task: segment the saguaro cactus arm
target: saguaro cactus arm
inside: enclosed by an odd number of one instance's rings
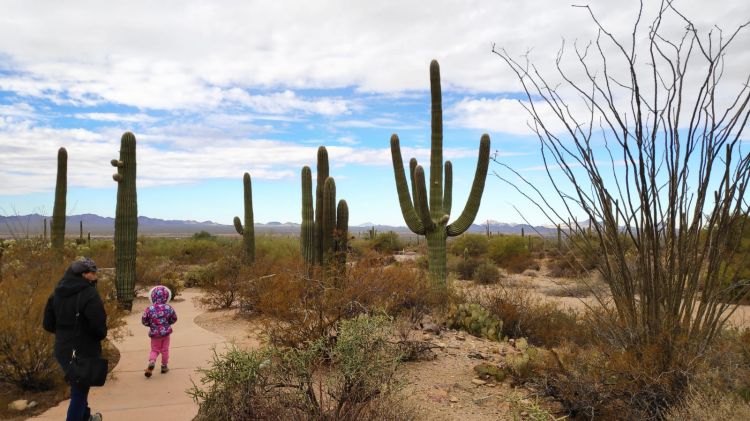
[[[315,263],[322,263],[324,246],[323,245],[323,217],[324,186],[329,174],[329,163],[327,149],[323,146],[319,146],[317,153],[317,177],[316,190],[315,213],[315,233],[314,237],[315,253]]]
[[[450,215],[452,206],[452,163],[449,161],[445,161],[445,181],[444,185],[443,206],[443,211],[444,215]]]
[[[312,193],[312,179],[311,170],[308,166],[304,166],[301,171],[302,187],[302,220],[300,240],[301,240],[301,253],[305,261],[311,264],[314,263],[315,256],[314,239],[315,232],[314,215]]]
[[[459,218],[447,227],[447,232],[449,236],[456,236],[461,234],[467,230],[476,216],[480,205],[489,164],[490,137],[487,133],[481,136],[480,147],[477,166],[471,190],[463,211]]]
[[[240,235],[244,235],[244,230],[242,224],[242,223],[239,217],[235,216],[233,220],[234,226],[236,230],[236,232]]]
[[[418,187],[418,183],[416,174],[416,170],[419,165],[415,158],[411,158],[410,163],[410,178],[412,197],[413,206],[417,215],[420,219],[420,222],[422,222],[422,217],[420,213],[420,209],[422,205],[420,201],[427,203],[427,198],[424,194],[420,196]]]
[[[430,170],[430,199],[429,203],[431,215],[433,220],[439,220],[446,214],[443,210],[443,133],[442,110],[442,99],[439,66],[437,60],[432,60],[430,65],[431,105],[431,147]]]
[[[410,230],[416,234],[421,235],[425,235],[425,227],[416,212],[410,196],[408,185],[406,180],[400,148],[398,136],[394,134],[391,138],[391,149],[392,159],[400,207],[405,221]],[[416,167],[416,160],[414,160],[414,167]]]
[[[328,177],[324,182],[322,212],[323,216],[322,223],[322,238],[321,243],[323,248],[322,253],[322,258],[321,262],[325,262],[330,257],[330,253],[334,250],[334,231],[336,228],[336,188],[334,179],[332,177]]]
[[[338,201],[336,222],[337,244],[336,251],[339,253],[346,253],[348,245],[348,230],[349,214],[347,202],[343,199]]]
[[[420,218],[426,233],[435,229],[435,223],[431,217],[430,211],[427,206],[427,202],[424,170],[421,166],[417,166],[415,170],[415,179],[417,198],[415,201],[418,205],[416,210]]]

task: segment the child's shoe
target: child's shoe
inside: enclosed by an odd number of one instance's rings
[[[150,362],[147,367],[147,368],[144,373],[144,374],[146,378],[150,378],[155,367],[155,363],[151,362]]]
[[[168,372],[169,370],[168,366],[166,365],[162,365],[161,368],[161,373],[163,374]]]

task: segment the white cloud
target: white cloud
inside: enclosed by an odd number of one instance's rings
[[[78,113],[74,114],[75,118],[83,120],[90,120],[108,122],[117,122],[140,123],[151,123],[157,121],[157,119],[146,114],[142,113],[133,114],[121,113],[123,114],[113,113],[92,112],[88,113]]]
[[[441,61],[444,88],[482,92],[518,91],[518,82],[501,60],[489,52],[493,42],[517,56],[531,48],[534,62],[549,70],[562,38],[584,42],[597,36],[593,23],[584,9],[570,7],[570,3],[551,0],[535,0],[523,2],[476,0],[435,0],[428,5],[418,0],[388,0],[362,3],[340,0],[265,2],[220,1],[135,1],[119,4],[110,2],[17,0],[1,2],[0,15],[6,17],[0,27],[0,54],[8,59],[4,67],[12,71],[0,77],[0,89],[34,96],[55,97],[78,104],[113,102],[142,108],[173,109],[212,108],[238,95],[235,89],[279,89],[269,98],[239,95],[256,107],[271,109],[289,107],[327,115],[346,113],[347,102],[335,99],[301,102],[288,98],[286,89],[352,87],[365,92],[396,92],[427,89],[427,66],[432,57]],[[747,8],[743,0],[724,1],[720,7],[712,7],[702,0],[674,2],[704,31],[719,22],[726,31],[747,19]],[[619,37],[628,39],[638,2],[588,1],[606,26]],[[745,35],[736,41],[741,65],[728,67],[726,77],[735,81],[747,68],[750,41]],[[664,24],[670,30],[685,26],[673,18]],[[649,12],[660,2],[645,2]]]

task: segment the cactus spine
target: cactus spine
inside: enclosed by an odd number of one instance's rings
[[[58,151],[57,164],[57,175],[55,191],[55,198],[53,210],[53,215],[51,223],[51,241],[52,247],[57,253],[62,254],[64,246],[64,242],[66,219],[67,172],[67,161],[68,157],[66,149],[61,147]]]
[[[111,165],[117,168],[117,173],[113,175],[113,179],[118,183],[114,241],[115,245],[115,260],[117,299],[123,308],[131,310],[134,294],[136,271],[136,248],[138,221],[137,216],[136,169],[136,138],[132,133],[127,132],[122,135],[119,160],[112,160]]]
[[[443,169],[442,146],[443,140],[442,117],[442,104],[439,65],[434,59],[430,66],[432,130],[431,146],[429,198],[426,187],[424,170],[413,157],[409,164],[412,187],[410,192],[404,171],[398,136],[394,134],[391,138],[391,152],[400,206],[405,222],[413,233],[426,236],[428,247],[428,261],[430,278],[434,286],[446,287],[446,240],[448,236],[456,236],[466,231],[473,221],[479,209],[489,163],[490,137],[486,134],[482,135],[477,166],[470,194],[463,212],[452,224],[448,224],[452,203],[452,165],[449,160],[445,164],[445,183],[443,188]]]
[[[329,167],[327,149],[320,145],[317,156],[317,178],[315,207],[313,211],[312,194],[312,179],[310,167],[305,166],[302,170],[302,215],[301,238],[301,253],[306,262],[313,264],[322,264],[327,263],[336,255],[341,256],[340,260],[345,261],[348,231],[348,207],[345,201],[341,200],[336,205],[336,190],[334,178],[329,177]]]
[[[255,248],[254,225],[254,220],[252,202],[252,187],[250,174],[246,172],[243,177],[244,199],[244,228],[238,216],[234,218],[234,225],[236,230],[243,238],[243,243],[246,263],[251,264],[255,261]]]

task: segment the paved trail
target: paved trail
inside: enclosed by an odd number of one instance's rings
[[[92,388],[89,397],[89,403],[93,411],[103,413],[105,421],[136,421],[148,419],[157,416],[161,419],[180,421],[192,420],[197,413],[198,407],[185,392],[192,385],[191,378],[198,382],[201,376],[195,371],[199,367],[205,367],[212,356],[212,347],[216,345],[217,351],[223,351],[227,340],[222,336],[205,330],[195,324],[193,319],[203,312],[194,305],[193,298],[201,293],[197,290],[188,290],[180,295],[180,300],[170,303],[175,309],[178,315],[178,321],[175,325],[171,340],[169,374],[159,374],[159,361],[153,376],[149,379],[144,378],[143,371],[147,363],[150,344],[147,334],[147,328],[141,325],[140,318],[146,302],[141,300],[135,303],[133,312],[126,318],[127,328],[132,333],[116,344],[121,354],[121,359],[113,371],[115,379],[108,379],[106,385],[100,388]],[[37,417],[31,418],[37,420],[64,420],[69,401],[66,400]]]

